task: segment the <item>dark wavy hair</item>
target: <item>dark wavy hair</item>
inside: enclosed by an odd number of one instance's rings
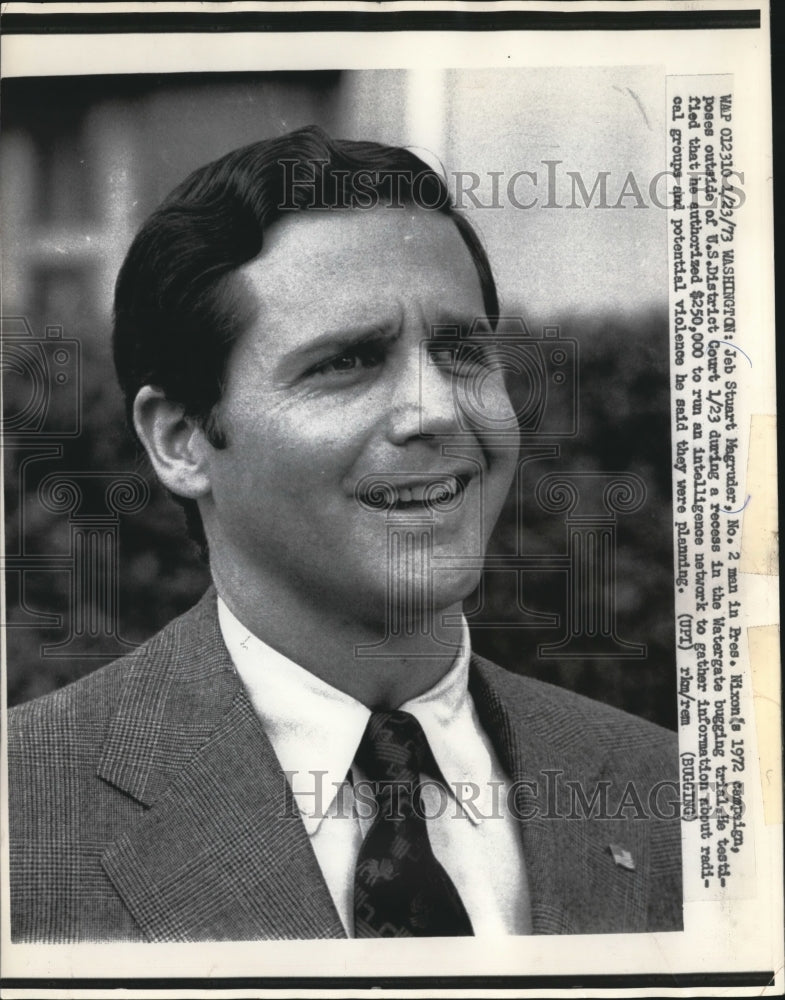
[[[186,416],[199,422],[215,448],[227,445],[216,416],[231,347],[252,322],[258,307],[237,277],[238,268],[260,255],[268,226],[299,211],[414,206],[439,212],[452,218],[477,267],[487,316],[495,317],[499,311],[496,287],[486,252],[470,222],[456,211],[443,178],[408,149],[370,142],[333,139],[318,127],[309,126],[278,137],[260,141],[235,150],[195,171],[172,192],[141,226],[122,265],[115,288],[113,346],[115,366],[131,428],[134,399],[142,385],[156,385],[170,400],[182,404]],[[196,502],[175,497],[185,511],[190,534],[205,551],[206,543]]]

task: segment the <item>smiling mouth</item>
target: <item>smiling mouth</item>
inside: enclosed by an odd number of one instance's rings
[[[445,474],[426,481],[395,483],[392,478],[375,475],[362,478],[355,492],[356,498],[365,509],[377,511],[443,511],[455,509],[462,502],[470,477],[466,475]]]

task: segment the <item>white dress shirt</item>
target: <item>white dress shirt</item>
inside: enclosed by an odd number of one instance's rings
[[[508,779],[480,722],[468,690],[469,630],[464,620],[462,647],[452,668],[433,688],[399,707],[418,718],[446,784],[446,789],[423,775],[423,808],[433,852],[454,882],[472,922],[475,935],[526,934],[531,930],[526,872],[517,822],[506,810]],[[241,624],[218,597],[219,622],[229,653],[291,786],[293,795],[337,910],[349,936],[353,935],[354,869],[360,846],[371,824],[360,809],[354,810],[353,784],[363,777],[353,762],[371,712],[368,708],[352,697],[330,685],[264,643]]]

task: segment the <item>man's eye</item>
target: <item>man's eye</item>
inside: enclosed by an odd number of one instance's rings
[[[350,349],[334,356],[316,366],[311,370],[311,374],[331,375],[336,374],[342,375],[375,368],[381,364],[383,357],[382,349],[377,345],[364,345],[360,347]]]
[[[455,365],[457,352],[455,348],[447,347],[430,347],[428,351],[430,362],[434,365],[442,367],[451,367]]]
[[[449,347],[445,346],[429,348],[429,358],[431,364],[450,370],[456,375],[464,377],[468,376],[480,369],[493,368],[498,362],[498,350],[493,341],[463,341]]]

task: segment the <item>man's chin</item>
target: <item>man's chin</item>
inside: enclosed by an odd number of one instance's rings
[[[344,615],[356,618],[359,628],[381,634],[414,635],[430,631],[432,622],[445,612],[459,614],[464,600],[474,592],[479,584],[480,574],[478,570],[451,570],[431,571],[430,576],[414,574],[398,574],[388,580],[383,588],[371,585],[357,590],[350,599],[346,594],[340,604]]]
[[[472,568],[451,568],[449,569],[432,569],[428,575],[419,576],[403,574],[398,576],[392,588],[394,592],[392,602],[402,611],[409,605],[416,610],[428,608],[437,613],[460,604],[477,589],[481,576],[481,570]]]
[[[474,593],[479,585],[481,577],[481,571],[472,569],[460,571],[455,570],[436,572],[434,576],[434,606],[441,611],[454,608],[455,606],[462,607],[464,601]]]

